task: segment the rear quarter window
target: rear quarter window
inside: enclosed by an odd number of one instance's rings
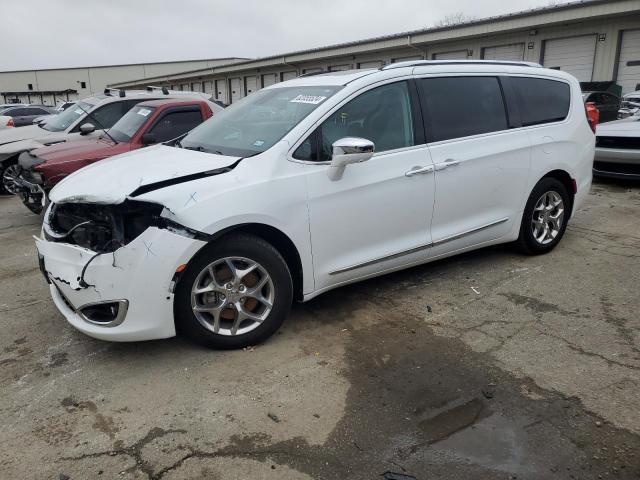
[[[570,87],[567,83],[553,80],[535,78],[513,77],[511,79],[520,108],[520,112],[523,126],[530,126],[561,121],[567,118],[569,112],[571,99],[571,92]]]

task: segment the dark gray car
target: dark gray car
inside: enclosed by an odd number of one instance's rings
[[[14,122],[14,127],[19,127],[29,125],[31,125],[34,119],[40,116],[55,113],[55,109],[51,107],[35,105],[29,105],[27,106],[17,106],[8,108],[2,111],[1,115],[12,117]]]
[[[619,119],[618,118],[618,110],[620,109],[621,101],[619,97],[609,92],[599,91],[595,92],[583,92],[583,98],[586,103],[594,103],[600,114],[600,122],[603,123]]]

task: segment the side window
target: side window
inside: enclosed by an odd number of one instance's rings
[[[91,123],[93,119],[97,120],[95,127],[98,129],[106,128],[105,129],[111,128],[126,112],[123,107],[125,107],[124,102],[113,102],[99,108],[90,114],[86,120],[86,122]]]
[[[375,152],[382,152],[411,146],[415,144],[414,139],[413,122],[410,97],[407,82],[398,82],[375,88],[363,93],[340,108],[321,124],[316,131],[303,142],[294,154],[294,158],[303,160],[320,161],[327,161],[331,159],[332,153],[332,144],[343,137],[358,137],[367,139],[375,143]]]
[[[496,77],[438,77],[418,80],[419,90],[427,121],[428,138],[430,142],[434,142],[505,130],[508,130],[508,120],[500,83]]]
[[[567,116],[569,112],[571,97],[571,93],[569,84],[559,81],[535,78],[516,77],[512,77],[511,80],[520,104],[520,110],[522,118],[523,126],[529,126],[560,121],[564,120]]]
[[[189,111],[176,111],[167,113],[158,120],[148,132],[154,135],[157,142],[165,142],[176,138],[192,129],[203,121],[201,111],[199,110],[191,110]]]

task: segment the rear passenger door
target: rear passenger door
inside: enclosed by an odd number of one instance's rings
[[[421,78],[417,80],[425,118],[427,140],[435,168],[435,203],[431,229],[433,245],[432,256],[438,256],[500,238],[510,233],[519,222],[530,165],[530,142],[526,132],[520,129],[516,111],[508,111],[503,90],[509,86],[508,79],[501,80],[498,76],[458,76]]]

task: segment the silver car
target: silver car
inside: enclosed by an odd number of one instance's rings
[[[624,119],[599,125],[596,134],[596,149],[594,165],[594,176],[627,179],[640,179],[640,115],[634,115]]]

